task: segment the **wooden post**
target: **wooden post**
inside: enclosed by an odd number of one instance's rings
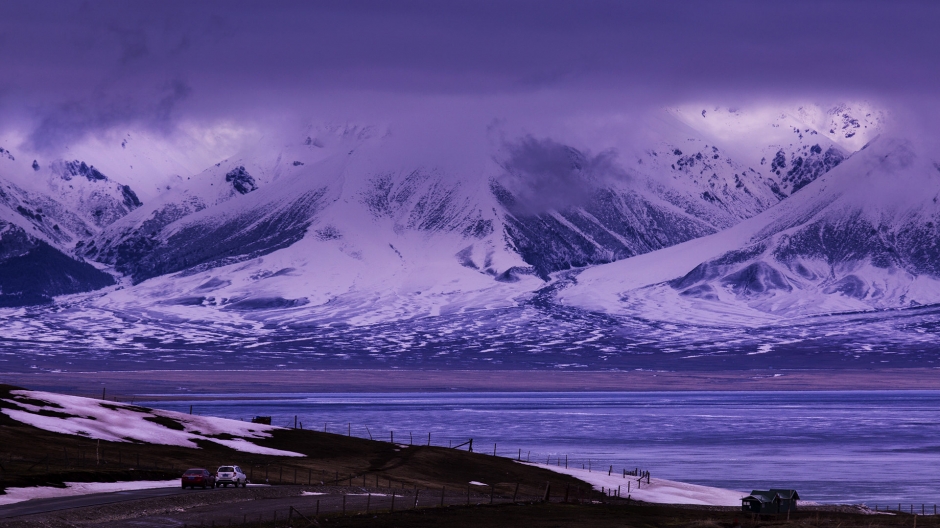
[[[418,504],[419,497],[420,491],[421,490],[417,489],[415,491],[415,496],[413,509],[416,509]]]
[[[192,415],[193,413],[193,405],[190,405],[189,414]]]
[[[299,416],[295,415],[294,420],[294,429],[297,429],[298,417]]]
[[[342,515],[346,516],[346,494],[344,493],[342,497]]]
[[[393,490],[392,492],[391,511],[394,512],[395,498],[395,493]]]
[[[566,453],[565,460],[565,467],[567,470],[568,466],[568,456]]]
[[[413,445],[413,436],[412,432],[409,432],[409,445]]]
[[[347,436],[350,437],[351,437],[351,423],[352,422],[348,423],[348,432]]]
[[[514,490],[512,502],[514,503],[516,502],[517,492],[518,494],[519,483],[517,482]]]
[[[370,492],[367,496],[366,513],[368,513],[370,508],[371,497],[371,493]]]
[[[497,444],[495,443],[494,442],[494,447],[493,454],[494,458],[496,455],[496,448]]]
[[[550,482],[546,482],[546,488],[543,497],[543,502],[549,502],[550,498]]]
[[[430,446],[431,444],[431,434],[429,431],[428,436],[427,446]]]
[[[521,461],[521,447],[518,451],[517,461]]]
[[[612,472],[612,464],[609,468],[608,476],[611,476]]]

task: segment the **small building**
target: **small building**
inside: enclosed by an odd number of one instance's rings
[[[254,416],[256,417],[252,418],[251,423],[262,424],[267,425],[271,425],[272,416]]]
[[[753,490],[750,495],[742,498],[742,510],[747,513],[766,514],[772,514],[785,513],[797,510],[797,503],[799,496],[795,490],[775,489],[765,491],[757,490]]]

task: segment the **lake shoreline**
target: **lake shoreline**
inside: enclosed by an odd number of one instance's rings
[[[78,395],[100,395],[103,388],[112,396],[125,397],[159,394],[163,396],[204,392],[231,394],[232,398],[244,393],[372,393],[417,392],[574,392],[773,391],[940,390],[940,368],[918,368],[914,369],[829,370],[798,369],[702,371],[452,370],[354,370],[158,370],[122,371],[0,373],[0,381],[8,384]]]

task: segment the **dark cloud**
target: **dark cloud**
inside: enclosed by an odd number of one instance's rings
[[[191,89],[184,83],[178,80],[169,83],[157,90],[147,90],[143,93],[136,93],[132,96],[105,92],[83,99],[70,100],[54,105],[40,107],[35,111],[36,123],[28,134],[26,147],[36,151],[48,151],[81,139],[86,134],[107,131],[118,126],[142,126],[150,130],[167,133],[172,131],[175,107],[189,95]]]
[[[625,182],[628,178],[622,167],[616,161],[616,152],[607,151],[594,155],[548,139],[538,139],[528,135],[520,140],[504,144],[505,159],[500,163],[506,172],[501,182],[513,192],[516,202],[512,209],[519,214],[538,214],[554,210],[561,210],[586,204],[591,198],[598,186],[614,180]]]
[[[68,131],[56,140],[69,141],[87,123],[90,132],[107,123],[119,124],[138,112],[157,126],[167,126],[158,116],[159,91],[178,80],[191,88],[191,96],[163,115],[236,117],[310,104],[311,112],[355,109],[380,94],[474,97],[535,94],[548,90],[569,94],[571,106],[591,98],[596,105],[648,104],[689,98],[786,97],[878,97],[901,101],[913,98],[932,98],[940,79],[940,37],[934,26],[940,18],[940,3],[931,1],[829,0],[728,0],[712,2],[599,0],[590,2],[526,0],[279,1],[140,1],[57,2],[55,10],[42,3],[7,2],[0,18],[0,103],[6,114],[26,115],[52,139],[49,126],[61,122]]]

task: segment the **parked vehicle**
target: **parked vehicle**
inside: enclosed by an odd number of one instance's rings
[[[239,466],[222,466],[218,468],[215,478],[215,483],[216,487],[224,486],[226,487],[231,484],[238,488],[239,483],[242,487],[246,487],[248,479]]]
[[[204,489],[214,487],[216,486],[216,479],[214,475],[206,469],[200,468],[193,468],[185,471],[181,478],[181,484],[183,489],[186,489],[187,487],[194,488],[198,486]]]

